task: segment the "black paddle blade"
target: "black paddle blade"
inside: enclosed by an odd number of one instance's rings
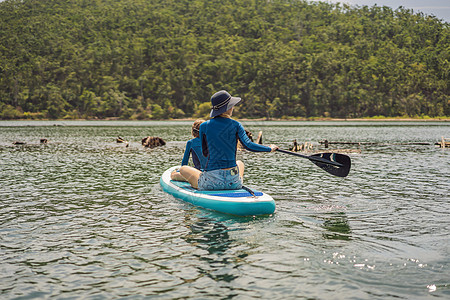
[[[351,165],[351,160],[349,156],[337,153],[318,153],[320,154],[315,154],[309,157],[312,162],[327,172],[333,175],[341,177],[346,177],[349,173]],[[339,164],[342,166],[325,163],[315,159],[316,157],[330,162],[334,162]]]

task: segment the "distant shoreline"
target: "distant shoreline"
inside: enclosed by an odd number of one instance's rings
[[[273,118],[269,119],[265,118],[243,118],[233,117],[233,119],[241,121],[276,121],[280,122],[285,121],[320,122],[324,121],[341,122],[352,122],[377,121],[384,122],[382,121],[395,122],[437,122],[450,122],[450,117],[434,118],[412,118],[390,117],[361,118],[325,118],[321,117],[305,118]],[[9,119],[11,120],[0,119],[0,121],[69,121],[194,121],[199,118],[191,118],[169,119],[145,119],[141,120],[133,119],[122,119],[112,117],[114,118],[94,119]]]
[[[423,122],[438,121],[449,122],[450,118],[298,118],[276,119],[272,119],[268,120],[264,118],[254,119],[243,118],[239,118],[239,120],[252,121],[312,121],[310,122],[319,121],[335,121],[339,122],[366,121],[390,121],[394,122],[399,121],[418,121]]]

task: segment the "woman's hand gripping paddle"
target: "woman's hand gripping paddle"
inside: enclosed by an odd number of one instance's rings
[[[327,172],[333,175],[341,177],[346,177],[349,173],[351,166],[351,160],[349,156],[337,153],[320,153],[309,156],[303,155],[298,153],[280,149],[277,149],[277,151],[284,153],[309,159],[312,162]]]

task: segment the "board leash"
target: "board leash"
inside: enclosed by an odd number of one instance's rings
[[[254,192],[249,188],[243,185],[242,184],[242,188],[247,191],[252,195],[252,197],[256,198],[256,196]]]

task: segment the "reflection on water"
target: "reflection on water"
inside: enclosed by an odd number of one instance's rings
[[[351,232],[347,217],[344,213],[327,214],[323,221],[322,227],[328,231],[323,233],[323,237],[328,239],[347,240],[351,240]]]
[[[189,225],[191,233],[184,238],[189,243],[207,252],[203,254],[199,255],[198,259],[207,262],[207,268],[203,268],[200,264],[199,268],[200,273],[205,275],[216,281],[232,282],[238,276],[228,273],[228,270],[233,270],[233,261],[228,255],[224,255],[232,242],[228,233],[228,228],[221,223],[211,219],[205,218],[201,218],[196,222]]]
[[[231,242],[229,238],[228,231],[227,227],[222,224],[211,219],[204,218],[193,224],[189,226],[192,232],[193,233],[186,237],[186,241],[202,249],[207,250],[209,254],[213,254],[220,255],[224,253],[228,248],[228,246]]]
[[[338,178],[325,172],[307,160],[277,153],[265,154],[239,152],[238,157],[246,162],[245,184],[266,191],[274,197],[277,207],[274,216],[262,218],[237,218],[196,208],[164,193],[159,186],[159,177],[167,168],[180,163],[186,140],[190,138],[190,122],[72,122],[55,126],[46,122],[0,122],[0,296],[5,299],[24,298],[131,298],[196,299],[201,298],[348,299],[422,299],[430,297],[445,299],[450,298],[448,224],[450,216],[449,189],[450,151],[422,145],[397,145],[406,142],[432,143],[443,135],[450,136],[450,126],[445,123],[395,123],[361,122],[357,123],[309,122],[245,122],[245,126],[253,132],[264,131],[264,142],[281,144],[285,149],[293,140],[314,142],[324,140],[381,142],[377,144],[361,146],[361,154],[350,154],[353,168],[347,178]],[[145,136],[161,136],[168,142],[163,148],[143,149],[140,141]],[[115,143],[118,135],[130,141],[129,147]],[[48,138],[49,144],[39,144],[40,138]],[[25,141],[27,145],[11,145],[18,140]]]

